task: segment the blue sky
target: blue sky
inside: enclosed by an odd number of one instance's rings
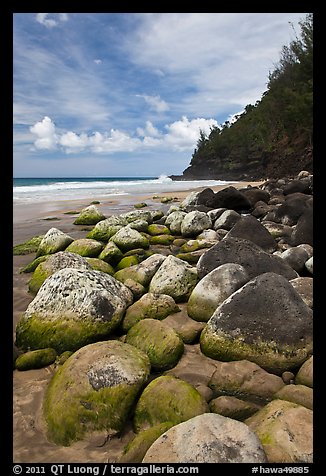
[[[299,21],[305,18],[305,13],[14,13],[13,18],[14,106],[14,177],[132,176],[158,176],[162,174],[180,174],[189,164],[201,130],[208,134],[212,125],[220,125],[242,111],[247,104],[256,102],[266,89],[268,74],[279,60],[282,47],[294,39],[295,32],[300,33]]]

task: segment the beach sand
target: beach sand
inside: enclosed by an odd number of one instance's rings
[[[60,447],[48,441],[46,437],[46,431],[42,415],[42,402],[46,387],[56,369],[53,365],[40,370],[18,371],[13,371],[13,406],[14,410],[13,419],[13,462],[18,463],[92,463],[115,462],[121,454],[124,447],[134,436],[131,425],[127,426],[123,434],[106,441],[102,434],[94,434],[68,447]],[[55,227],[68,234],[75,239],[85,237],[87,232],[84,226],[73,225],[73,221],[81,210],[90,204],[89,198],[83,200],[63,201],[30,205],[22,204],[13,206],[13,245],[19,244],[37,235],[45,234],[50,228]],[[153,199],[153,195],[120,196],[116,199],[99,198],[100,204],[95,205],[107,216],[132,211],[135,203],[145,202],[149,209],[162,209],[165,213],[173,203],[178,204],[193,190],[201,190],[201,188],[184,191],[162,192],[159,197],[173,197],[174,201],[165,204],[161,203],[159,198]],[[19,270],[35,258],[35,253],[13,257],[13,337],[15,341],[15,329],[18,321],[33,298],[28,292],[28,282],[31,278],[31,274],[20,273]],[[248,185],[257,186],[263,182],[239,182],[232,184],[236,188],[242,188]],[[229,185],[211,187],[215,192],[222,189]],[[66,214],[73,211],[77,214]]]

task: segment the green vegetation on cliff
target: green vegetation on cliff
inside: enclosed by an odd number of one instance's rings
[[[238,180],[245,179],[257,179],[293,175],[304,169],[312,172],[313,96],[313,16],[310,12],[300,23],[300,36],[295,32],[295,39],[287,46],[283,46],[279,62],[269,75],[267,89],[254,105],[247,105],[243,113],[238,115],[233,123],[225,122],[221,128],[215,126],[207,137],[202,131],[198,141],[190,165],[183,173],[184,178],[209,178]]]

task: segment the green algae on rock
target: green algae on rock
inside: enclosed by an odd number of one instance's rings
[[[41,241],[38,248],[36,253],[36,257],[49,254],[53,254],[59,251],[62,251],[66,249],[71,242],[75,241],[68,234],[64,233],[56,228],[51,228],[44,236]]]
[[[104,438],[109,431],[120,432],[128,417],[136,399],[141,389],[149,377],[150,365],[147,355],[134,347],[127,344],[115,340],[90,344],[80,349],[72,355],[54,375],[46,391],[43,407],[47,428],[48,439],[59,445],[68,446],[75,441],[82,439],[85,435],[97,431],[102,431]]]
[[[157,371],[167,370],[175,366],[184,352],[184,345],[182,340],[173,329],[163,322],[153,319],[144,319],[139,322],[128,331],[126,338],[126,342],[145,352],[148,356],[151,363],[152,368]]]
[[[93,204],[81,210],[79,216],[75,219],[74,224],[77,225],[95,225],[99,222],[105,219],[105,216],[99,211],[97,207]]]
[[[58,353],[68,350],[73,351],[89,343],[100,340],[108,336],[119,325],[126,309],[133,302],[133,295],[129,289],[109,275],[98,271],[67,268],[56,272],[44,282],[33,301],[29,305],[26,311],[18,323],[16,330],[16,340],[18,347],[32,350],[50,347],[54,348]]]
[[[84,257],[97,257],[100,253],[104,247],[103,243],[93,239],[85,238],[74,240],[66,249],[66,251],[72,252]]]
[[[134,426],[137,433],[148,428],[167,421],[172,422],[174,425],[190,419],[195,416],[205,413],[209,411],[207,402],[193,386],[186,382],[177,378],[170,376],[160,376],[154,380],[145,388],[140,397],[136,406],[134,418]]]
[[[14,246],[13,249],[13,255],[24,255],[36,252],[44,236],[45,235],[37,235],[23,243]]]
[[[131,266],[139,264],[139,261],[136,255],[132,255],[130,256],[126,256],[120,260],[116,267],[116,271],[127,268]]]
[[[108,263],[103,260],[98,258],[87,257],[85,258],[93,270],[100,271],[108,274],[112,276],[113,276],[115,272],[114,268]]]
[[[24,371],[33,369],[37,369],[45,367],[54,363],[57,357],[56,351],[52,348],[46,348],[38,350],[29,351],[19,356],[18,357],[15,362],[15,366],[17,370]]]

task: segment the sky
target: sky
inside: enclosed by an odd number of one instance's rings
[[[219,126],[243,111],[246,105],[255,103],[267,89],[268,75],[279,61],[282,45],[288,45],[300,32],[299,21],[305,19],[306,13],[14,13],[13,18],[13,177],[135,177],[180,174],[189,165],[201,131],[208,135],[212,126]]]

